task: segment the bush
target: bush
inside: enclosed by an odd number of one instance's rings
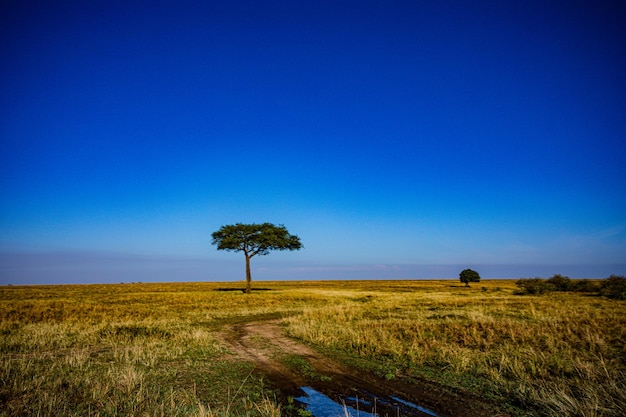
[[[520,287],[516,292],[516,294],[525,295],[539,295],[552,290],[554,287],[551,285],[546,283],[546,281],[540,278],[533,278],[531,279],[521,279],[516,282],[516,286]]]
[[[601,295],[611,299],[626,300],[626,278],[623,276],[611,275],[610,277],[602,281],[600,285],[600,293]]]
[[[598,282],[592,281],[585,279],[581,280],[577,280],[572,282],[572,291],[576,292],[585,293],[596,293],[600,291],[600,286]]]
[[[599,293],[599,295],[612,299],[619,300],[626,300],[626,278],[623,276],[612,275],[608,278],[599,282],[585,279],[581,280],[573,280],[558,274],[546,280],[540,278],[524,279],[520,279],[515,283],[519,289],[514,293],[518,295],[540,295],[549,292],[555,292],[568,291],[582,293]]]
[[[554,291],[566,292],[567,291],[572,291],[574,286],[572,280],[568,277],[557,274],[547,280],[546,283],[554,287]]]

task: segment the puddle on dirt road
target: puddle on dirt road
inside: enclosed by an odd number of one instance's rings
[[[327,396],[309,387],[301,387],[301,390],[304,391],[305,395],[294,399],[306,405],[306,409],[309,410],[314,417],[331,417],[346,416],[346,414],[352,417],[374,417],[375,414],[362,411],[358,408],[354,408],[346,404],[339,404]]]
[[[305,394],[294,399],[306,406],[306,410],[310,411],[313,417],[364,417],[395,416],[400,415],[404,417],[419,417],[428,416],[437,417],[436,413],[428,409],[410,402],[406,401],[394,396],[383,397],[383,398],[375,396],[363,390],[359,390],[359,395],[344,395],[335,393],[331,394],[332,398],[310,387],[301,387],[300,389]]]

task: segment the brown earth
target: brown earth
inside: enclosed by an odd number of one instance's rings
[[[354,398],[361,398],[369,401],[370,406],[376,403],[375,410],[363,410],[376,412],[379,416],[427,416],[452,417],[459,416],[470,417],[503,416],[497,409],[495,404],[458,390],[448,388],[426,381],[418,381],[404,382],[397,379],[391,380],[382,379],[361,370],[348,367],[322,355],[310,347],[285,336],[278,320],[244,322],[227,326],[221,334],[223,340],[237,357],[255,364],[257,370],[263,374],[285,397],[296,397],[304,395],[301,387],[310,387],[324,394],[340,404],[345,403],[354,407]],[[287,366],[289,358],[298,357],[307,361],[298,360],[300,364],[308,362],[305,372],[296,366]],[[408,406],[398,399],[420,406],[419,408]]]

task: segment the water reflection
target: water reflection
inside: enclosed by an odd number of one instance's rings
[[[398,402],[408,406],[431,416],[436,417],[437,417],[437,414],[432,411],[420,406],[407,401],[405,401],[397,397],[391,397],[391,399]]]
[[[301,389],[307,395],[298,397],[295,400],[307,405],[306,409],[309,410],[314,417],[335,417],[340,416],[361,417],[374,417],[376,414],[369,413],[345,404],[339,404],[327,396],[310,387],[301,387]],[[354,397],[350,397],[352,403],[360,404],[360,400]]]
[[[314,417],[378,417],[382,415],[417,416],[428,416],[437,417],[436,413],[428,409],[397,397],[392,396],[381,398],[373,395],[365,391],[361,390],[362,397],[354,396],[345,396],[337,395],[338,401],[333,400],[328,396],[310,387],[300,387],[305,395],[295,398],[295,400],[305,405]]]

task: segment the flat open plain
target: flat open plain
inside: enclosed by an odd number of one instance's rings
[[[18,286],[0,287],[0,416],[56,416],[60,415],[109,416],[269,416],[306,414],[294,400],[299,386],[340,387],[347,392],[361,384],[383,396],[386,391],[439,416],[472,415],[539,415],[618,416],[626,414],[626,303],[591,295],[562,293],[534,296],[515,295],[515,280],[484,280],[467,288],[456,280],[357,281],[253,282],[253,288],[265,289],[248,294],[223,290],[242,287],[240,283],[134,283],[110,285]]]

